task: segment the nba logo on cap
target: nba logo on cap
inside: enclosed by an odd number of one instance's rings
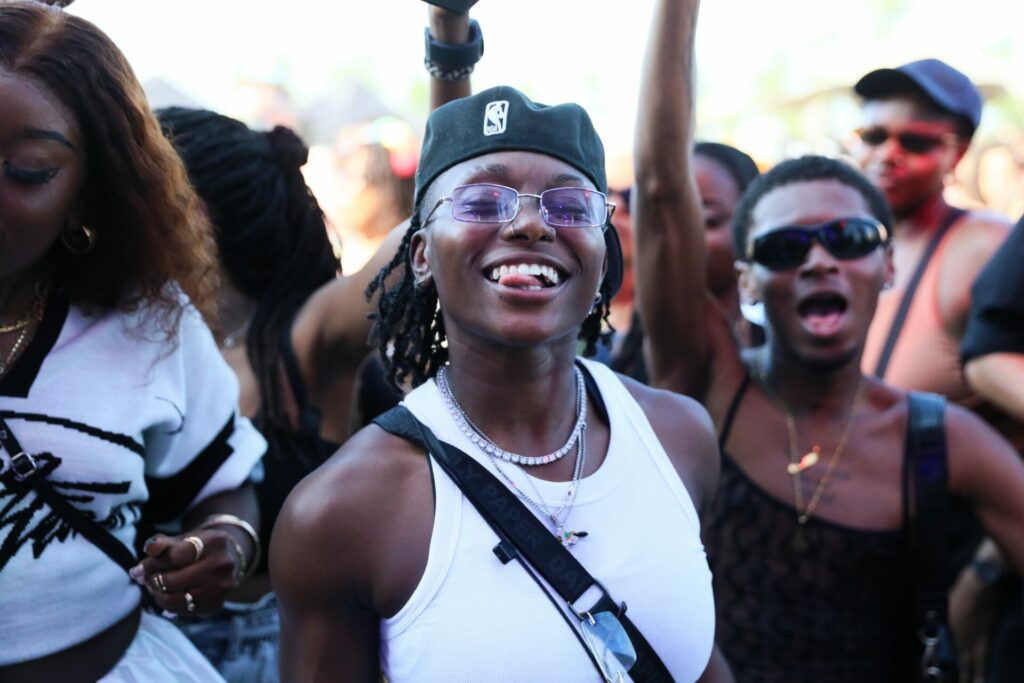
[[[489,136],[502,134],[506,131],[508,108],[508,100],[491,101],[486,105],[485,112],[483,132],[484,136]]]

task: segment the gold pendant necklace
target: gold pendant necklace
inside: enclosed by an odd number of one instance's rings
[[[767,396],[785,414],[790,454],[790,461],[787,465],[787,473],[793,477],[794,500],[797,519],[797,525],[790,546],[793,551],[799,554],[805,553],[809,547],[804,528],[806,524],[812,517],[825,491],[833,478],[835,470],[844,453],[851,433],[855,415],[865,388],[865,379],[861,376],[842,432],[825,470],[818,482],[810,500],[805,507],[803,491],[802,472],[814,466],[820,459],[821,447],[815,444],[809,452],[800,457],[795,419],[787,404],[768,386],[764,363],[760,363],[758,378]]]

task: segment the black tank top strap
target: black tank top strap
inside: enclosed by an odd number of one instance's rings
[[[587,367],[582,363],[577,361],[576,365],[582,373],[586,390],[592,406],[595,411],[606,424],[610,424],[607,409],[596,383]]]
[[[751,381],[751,376],[749,372],[745,371],[741,382],[728,406],[722,426],[719,438],[719,449],[724,452],[725,445],[729,436],[734,419],[740,403]]]
[[[279,350],[288,383],[298,411],[298,432],[312,436],[318,436],[320,432],[321,411],[309,404],[308,397],[292,341],[292,324],[288,324],[282,331],[279,341]]]

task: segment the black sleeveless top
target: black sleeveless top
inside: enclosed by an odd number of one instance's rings
[[[766,492],[748,478],[724,450],[735,412],[751,378],[746,377],[729,408],[720,438],[722,465],[720,486],[704,527],[704,541],[713,578],[717,615],[716,640],[740,683],[866,682],[913,681],[909,644],[911,625],[910,559],[905,531],[863,531],[812,517],[804,526],[807,550],[799,554],[790,545],[798,526],[795,509]]]
[[[319,410],[309,404],[301,374],[291,340],[291,325],[285,327],[279,343],[279,349],[287,380],[298,410],[299,426],[298,431],[289,425],[278,425],[266,419],[262,409],[253,422],[268,440],[268,450],[263,459],[264,475],[262,481],[255,485],[260,515],[260,538],[265,550],[269,545],[273,527],[287,496],[298,483],[339,449],[339,444],[320,438],[321,415]],[[263,552],[257,573],[267,572],[268,553]]]

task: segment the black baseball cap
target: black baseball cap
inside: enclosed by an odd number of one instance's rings
[[[878,69],[863,76],[854,86],[854,92],[866,99],[880,99],[910,90],[920,92],[943,111],[962,117],[970,123],[972,131],[976,130],[980,122],[982,107],[982,98],[977,88],[966,75],[938,59],[930,58],[916,61],[894,68]]]
[[[455,165],[472,158],[499,151],[528,151],[547,155],[563,161],[583,173],[600,192],[607,194],[604,148],[588,114],[581,106],[571,103],[550,106],[534,102],[521,92],[509,86],[498,86],[445,104],[433,111],[427,121],[416,177],[415,204],[418,211],[426,189],[440,174]],[[621,287],[624,269],[621,242],[610,220],[604,232],[607,251],[608,265],[605,281],[606,296],[612,297]]]

